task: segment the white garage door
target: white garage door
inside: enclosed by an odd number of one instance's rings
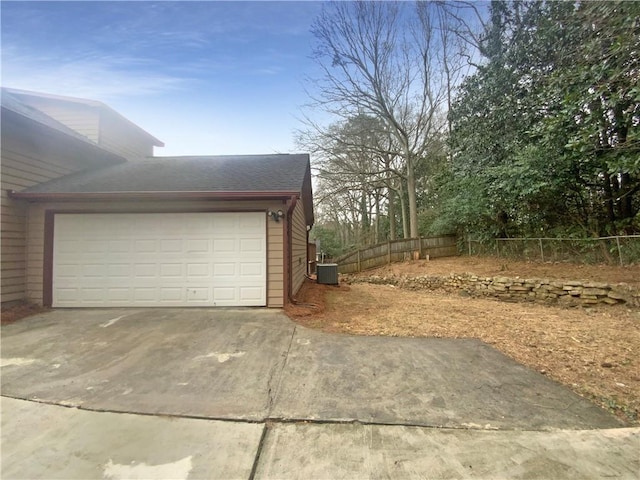
[[[163,213],[159,214],[59,214],[55,215],[53,270],[53,307],[131,306],[266,306],[266,215],[262,213]]]

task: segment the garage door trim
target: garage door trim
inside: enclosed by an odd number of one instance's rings
[[[215,208],[197,208],[161,210],[135,209],[120,210],[116,209],[80,209],[76,208],[70,209],[48,209],[44,211],[44,247],[43,270],[43,305],[47,307],[53,307],[54,253],[55,216],[59,214],[170,214],[193,213],[265,213],[269,210],[252,207],[247,208],[237,207],[230,208],[218,207]],[[269,295],[269,265],[268,222],[265,222],[265,241],[266,245],[265,258],[265,292],[267,307]]]

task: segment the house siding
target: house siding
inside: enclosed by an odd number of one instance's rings
[[[77,104],[69,102],[59,102],[33,96],[20,96],[21,101],[41,111],[64,125],[86,137],[94,143],[99,143],[100,133],[100,113],[99,108],[87,105]]]
[[[141,159],[153,156],[154,152],[154,147],[148,138],[140,132],[133,130],[120,119],[115,118],[106,111],[101,117],[100,126],[100,137],[98,143],[101,147],[112,152],[131,160]]]
[[[263,211],[282,209],[284,204],[278,201],[268,202],[246,201],[169,201],[141,202],[93,202],[89,204],[80,202],[59,202],[31,204],[29,208],[27,236],[27,292],[29,300],[41,304],[44,297],[43,285],[44,269],[45,229],[45,212],[49,210],[62,213],[66,211],[75,213],[86,212],[115,213],[176,213],[192,211]],[[267,220],[267,306],[279,308],[284,305],[283,277],[284,267],[282,223]]]
[[[147,134],[106,108],[69,101],[57,100],[30,95],[18,95],[21,101],[30,106],[37,109],[71,129],[84,136],[97,145],[115,154],[131,160],[139,159],[153,156],[154,141]]]
[[[37,142],[33,138],[21,137],[14,135],[5,135],[13,129],[8,122],[3,122],[3,133],[1,151],[1,236],[0,259],[1,263],[0,274],[1,301],[5,302],[25,299],[26,293],[26,227],[27,207],[25,203],[11,199],[8,195],[8,190],[18,190],[81,170],[87,166],[64,155],[42,149],[43,136],[40,132]]]
[[[295,295],[303,284],[307,270],[307,231],[304,213],[304,205],[302,200],[298,200],[292,214],[292,227],[291,250],[292,290],[292,294]]]

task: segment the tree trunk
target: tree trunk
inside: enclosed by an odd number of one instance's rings
[[[632,181],[631,180],[631,175],[628,173],[622,173],[620,176],[620,188],[622,199],[621,198],[622,206],[622,219],[629,219],[634,216],[632,199],[633,201],[633,195],[630,194]]]
[[[389,239],[394,241],[397,237],[396,225],[395,218],[396,210],[395,195],[395,191],[392,187],[392,181],[393,183],[392,175],[390,171],[390,167],[391,161],[390,157],[387,153],[384,158],[384,163],[386,174],[386,182],[388,197],[388,206],[389,228]]]
[[[389,228],[389,239],[394,241],[397,237],[396,224],[395,214],[396,216],[395,192],[392,188],[388,187],[388,206]]]
[[[370,224],[368,210],[369,208],[366,196],[366,192],[362,191],[360,201],[361,228],[361,232],[359,244],[362,245],[367,245],[369,242]]]
[[[372,243],[376,244],[381,241],[380,236],[380,194],[377,189],[375,192],[375,202],[374,206],[375,210],[375,222],[374,224],[375,242]]]
[[[616,218],[615,213],[614,194],[612,186],[610,174],[605,171],[602,175],[603,175],[603,184],[605,195],[605,205],[607,218],[609,224],[613,224]],[[599,225],[599,231],[601,228]]]
[[[417,195],[416,194],[416,182],[413,159],[408,157],[407,162],[407,189],[408,199],[410,232],[411,238],[418,238],[419,235],[418,228]]]
[[[399,185],[400,185],[399,190],[400,204],[402,221],[403,235],[405,239],[409,238],[409,228],[407,212],[407,208],[405,200],[404,189],[402,185],[402,180],[400,180]]]

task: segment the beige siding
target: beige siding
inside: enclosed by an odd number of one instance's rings
[[[97,106],[26,95],[21,95],[19,100],[41,111],[66,126],[87,138],[104,149],[128,159],[138,159],[153,156],[153,141],[136,127],[107,109]]]
[[[8,190],[21,190],[27,187],[65,175],[84,168],[80,163],[70,161],[65,157],[49,156],[46,160],[42,159],[47,152],[42,152],[36,143],[28,140],[5,136],[2,140],[1,157],[1,220],[0,275],[1,301],[5,302],[24,299],[26,294],[26,219],[27,209],[26,204],[9,198]]]
[[[281,307],[284,306],[284,231],[283,222],[275,222],[269,218],[268,223],[267,241],[268,245],[267,262],[269,273],[268,288],[269,306]],[[283,206],[276,207],[274,206],[272,210],[282,209]]]
[[[268,209],[275,210],[284,208],[283,202],[245,202],[185,201],[179,202],[173,201],[141,202],[92,202],[91,204],[66,202],[39,204],[33,204],[29,206],[27,256],[27,288],[29,300],[39,303],[43,300],[44,231],[45,210],[82,212],[83,211],[96,212],[174,212],[220,210],[235,211],[252,210],[265,210],[265,216]],[[283,253],[283,222],[278,222],[268,219],[267,224],[267,306],[272,307],[282,307],[284,298],[283,283],[284,258]]]
[[[100,124],[100,134],[99,145],[107,150],[131,160],[140,159],[153,156],[153,145],[148,137],[139,131],[135,130],[121,120],[108,113],[102,113]]]
[[[303,284],[307,270],[307,233],[303,201],[299,199],[294,210],[292,216],[291,262],[292,276],[292,294],[295,295]]]
[[[27,96],[19,96],[21,101],[43,112],[64,125],[86,137],[95,143],[99,142],[99,129],[100,119],[99,110],[97,107],[69,102],[52,101],[49,99],[25,95]]]

